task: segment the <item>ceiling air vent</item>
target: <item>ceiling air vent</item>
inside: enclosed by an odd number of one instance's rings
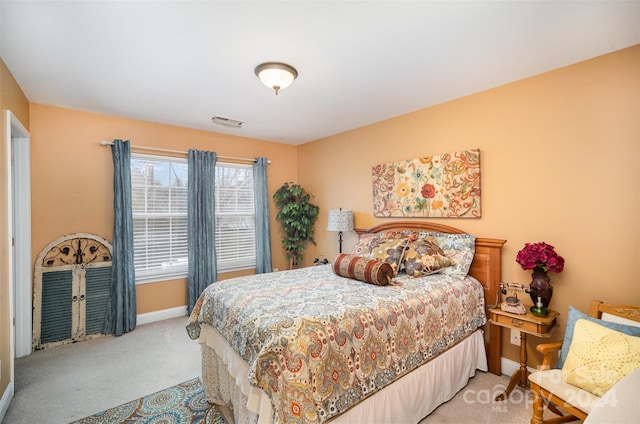
[[[213,123],[229,127],[237,128],[241,128],[243,124],[243,121],[241,121],[224,117],[220,116],[214,116],[213,115],[212,120]]]

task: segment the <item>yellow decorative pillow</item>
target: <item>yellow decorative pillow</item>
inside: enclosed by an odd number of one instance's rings
[[[570,348],[561,372],[563,381],[588,391],[600,397],[621,379],[632,371],[640,367],[640,337],[630,336],[584,319],[578,319],[576,323]]]

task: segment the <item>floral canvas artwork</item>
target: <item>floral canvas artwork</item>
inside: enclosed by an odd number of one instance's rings
[[[481,218],[480,153],[478,149],[470,150],[431,156],[377,165],[372,167],[374,217],[430,217]]]

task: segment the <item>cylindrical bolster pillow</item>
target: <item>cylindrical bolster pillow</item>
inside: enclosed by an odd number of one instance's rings
[[[333,272],[338,275],[372,284],[383,286],[390,284],[394,275],[393,269],[389,263],[379,260],[345,254],[339,254],[333,262]]]

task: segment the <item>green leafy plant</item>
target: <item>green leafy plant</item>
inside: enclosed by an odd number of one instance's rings
[[[316,244],[313,238],[314,232],[314,225],[319,213],[319,208],[310,202],[311,195],[306,192],[304,188],[297,184],[285,182],[273,195],[278,212],[276,219],[281,225],[283,232],[282,244],[286,252],[286,257],[290,264],[290,269],[295,267],[302,260],[306,241]]]

